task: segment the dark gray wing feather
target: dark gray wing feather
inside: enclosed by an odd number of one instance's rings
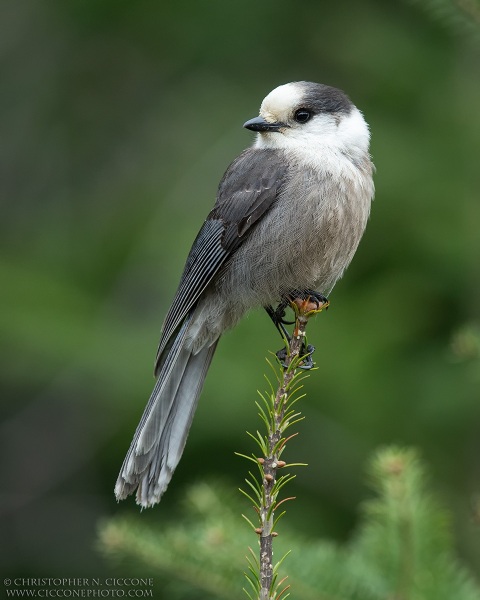
[[[159,372],[162,362],[162,356],[172,336],[195,305],[201,294],[224,263],[246,238],[260,218],[268,211],[275,201],[287,176],[287,164],[282,154],[274,150],[252,148],[243,152],[228,168],[219,185],[215,206],[208,216],[194,242],[186,262],[179,286],[165,321],[155,363],[155,375]]]

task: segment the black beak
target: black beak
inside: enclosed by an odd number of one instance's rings
[[[267,122],[264,118],[259,116],[252,119],[244,123],[243,127],[253,131],[260,132],[273,132],[286,127],[286,124],[279,122]]]

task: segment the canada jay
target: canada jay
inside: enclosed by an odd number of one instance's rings
[[[374,191],[372,176],[373,167],[369,154],[369,129],[361,113],[342,91],[329,86],[302,81],[281,85],[268,94],[261,104],[260,115],[246,122],[244,127],[258,133],[253,146],[239,155],[228,168],[219,185],[216,202],[200,230],[189,253],[179,286],[164,323],[155,364],[156,384],[136,431],[120,472],[115,489],[117,500],[124,499],[135,491],[138,505],[149,507],[159,502],[181,457],[205,377],[220,337],[226,330],[233,327],[248,310],[262,306],[275,316],[273,307],[291,294],[318,290],[319,296],[328,295],[352,259],[366,226]]]

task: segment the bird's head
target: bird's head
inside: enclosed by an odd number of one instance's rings
[[[245,122],[244,127],[258,133],[256,147],[293,149],[298,148],[312,151],[327,147],[351,154],[368,152],[369,140],[369,129],[361,113],[343,91],[326,85],[302,81],[281,85],[268,94],[261,104],[259,116]]]

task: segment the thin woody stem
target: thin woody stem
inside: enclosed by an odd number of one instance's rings
[[[274,488],[277,477],[277,470],[279,466],[279,456],[283,447],[280,443],[282,436],[282,423],[284,419],[290,385],[295,376],[298,359],[304,347],[305,329],[309,318],[316,310],[308,312],[309,302],[304,301],[295,305],[296,318],[294,331],[289,343],[289,351],[284,362],[284,371],[275,398],[272,428],[268,436],[268,454],[262,463],[263,471],[263,501],[260,507],[261,530],[260,535],[260,591],[259,600],[272,600],[274,591],[272,584],[274,571],[273,562],[273,539],[277,534],[273,530],[276,495]]]

